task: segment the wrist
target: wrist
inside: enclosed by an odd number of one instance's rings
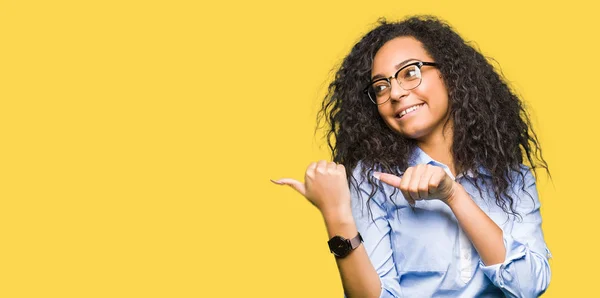
[[[350,205],[343,204],[343,205],[324,208],[321,211],[323,217],[326,222],[348,222],[353,221],[352,213]]]
[[[455,182],[454,181],[452,188],[451,193],[444,201],[450,208],[454,207],[461,197],[465,197],[463,195],[465,192],[464,188],[459,183]]]
[[[337,208],[321,212],[330,238],[339,235],[348,238],[354,237],[357,232],[356,227],[353,216],[352,215],[351,210],[348,206],[347,208]]]
[[[347,209],[349,210],[339,210],[324,212],[322,214],[324,220],[327,225],[353,225],[354,223],[354,219],[351,213],[351,210]]]

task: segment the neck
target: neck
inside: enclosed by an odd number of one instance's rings
[[[425,138],[418,140],[417,144],[421,150],[422,150],[433,159],[448,166],[452,174],[456,177],[457,173],[454,163],[452,151],[453,137],[453,129],[451,121],[450,121],[444,130],[442,127],[439,131],[434,131]]]

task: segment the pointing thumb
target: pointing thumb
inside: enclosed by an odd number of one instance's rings
[[[305,196],[306,192],[305,186],[304,183],[298,181],[290,178],[284,178],[277,180],[272,180],[271,178],[271,182],[272,182],[279,185],[287,185],[291,187],[304,196]]]

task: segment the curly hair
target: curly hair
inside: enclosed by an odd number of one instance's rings
[[[504,212],[519,216],[515,210],[515,200],[509,192],[509,186],[516,182],[513,173],[518,172],[525,191],[525,176],[520,168],[525,159],[530,169],[544,168],[549,175],[548,165],[542,156],[541,148],[524,105],[501,76],[481,53],[466,42],[445,22],[433,16],[413,16],[399,22],[388,22],[384,19],[379,19],[377,27],[369,32],[355,45],[344,59],[328,89],[317,117],[317,130],[326,126],[325,138],[332,153],[333,161],[345,165],[349,184],[358,187],[352,173],[360,161],[362,168],[361,174],[367,177],[372,190],[369,200],[380,187],[367,172],[377,169],[399,175],[408,167],[408,160],[416,145],[415,141],[404,137],[390,129],[379,114],[376,105],[372,104],[362,91],[369,82],[374,55],[386,42],[397,37],[410,36],[421,42],[425,50],[438,64],[438,68],[448,91],[450,117],[453,121],[453,140],[451,150],[456,168],[462,173],[482,167],[489,172],[496,203]],[[478,183],[474,183],[481,195],[482,190]]]

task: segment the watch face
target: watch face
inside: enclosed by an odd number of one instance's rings
[[[347,241],[347,240],[344,239],[336,236],[329,241],[329,246],[331,251],[337,256],[344,256],[348,253],[349,249],[349,245]]]

